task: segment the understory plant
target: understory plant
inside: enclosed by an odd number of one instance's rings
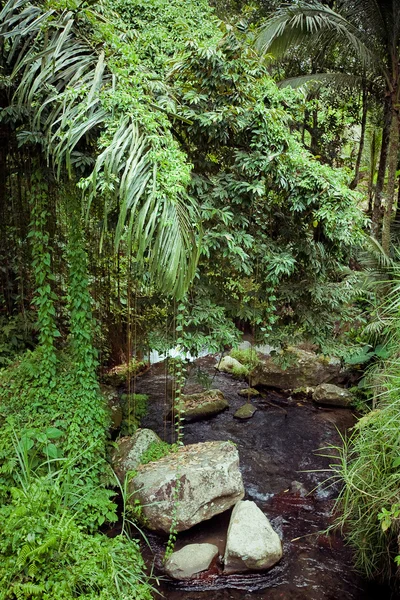
[[[337,517],[336,524],[342,529],[346,538],[355,551],[355,566],[370,578],[376,578],[383,581],[389,581],[396,572],[396,565],[400,564],[399,534],[400,530],[400,436],[400,360],[398,356],[385,368],[385,390],[379,399],[378,408],[368,413],[359,420],[351,437],[343,442],[343,447],[338,448],[339,460],[333,467],[343,486],[336,503]]]
[[[139,600],[150,600],[152,596],[137,541],[129,539],[123,534],[110,538],[100,533],[89,534],[82,524],[86,510],[85,491],[70,474],[71,461],[58,461],[56,471],[52,459],[46,460],[41,469],[32,471],[23,452],[16,446],[16,455],[18,463],[17,474],[20,486],[11,488],[11,500],[0,507],[0,519],[2,526],[0,533],[0,600],[8,600],[37,598],[41,600],[70,600],[74,598],[118,600],[132,598]]]

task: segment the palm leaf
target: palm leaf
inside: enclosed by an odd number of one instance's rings
[[[316,39],[321,39],[321,34],[329,34],[331,43],[337,42],[345,42],[348,48],[352,50],[361,62],[363,69],[368,69],[373,65],[375,69],[378,65],[377,56],[368,48],[368,41],[361,31],[341,14],[318,2],[304,2],[300,1],[293,6],[281,9],[262,28],[256,42],[256,47],[263,53],[272,54],[275,58],[283,55],[292,47],[301,43],[315,44]],[[383,67],[379,64],[379,68]]]
[[[348,88],[359,88],[362,78],[351,74],[343,73],[315,73],[311,74],[288,78],[278,83],[278,87],[289,87],[296,88],[309,85],[318,85],[316,86],[328,85],[339,88],[347,87]]]

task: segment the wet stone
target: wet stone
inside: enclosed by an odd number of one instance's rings
[[[218,547],[213,544],[205,543],[200,544],[191,544],[187,545],[180,550],[172,554],[165,564],[165,571],[171,578],[179,580],[186,580],[195,577],[197,574],[208,570],[213,560],[218,554]]]
[[[196,421],[212,417],[226,409],[229,408],[229,404],[220,390],[215,389],[189,395],[182,395],[183,408],[182,411],[185,421]]]
[[[235,412],[234,417],[238,419],[245,420],[250,419],[254,414],[257,410],[257,408],[252,405],[253,404],[247,403],[243,405]]]

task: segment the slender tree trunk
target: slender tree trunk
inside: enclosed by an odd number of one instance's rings
[[[375,128],[374,128],[370,145],[370,166],[368,182],[368,215],[372,216],[373,206],[373,186],[376,169],[377,157],[378,152],[377,149],[377,139],[376,141],[377,133]]]
[[[357,158],[355,167],[355,171],[353,180],[350,185],[351,190],[357,187],[359,181],[361,161],[364,147],[367,118],[368,108],[368,101],[367,103],[368,95],[367,91],[364,85],[362,95],[362,114],[361,125],[360,140]]]
[[[385,103],[384,112],[384,122],[382,134],[382,140],[379,165],[372,216],[372,228],[371,232],[373,237],[377,238],[378,236],[380,227],[382,210],[381,203],[382,205],[382,196],[384,185],[389,145],[392,116],[391,105],[390,99],[388,98]]]
[[[399,148],[399,116],[396,111],[393,115],[390,139],[390,145],[388,159],[388,178],[386,200],[384,209],[382,235],[382,247],[385,253],[389,256],[390,248],[390,237],[393,209],[395,196],[396,176]]]

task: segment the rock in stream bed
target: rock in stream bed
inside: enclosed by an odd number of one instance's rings
[[[228,531],[224,561],[224,573],[228,574],[269,569],[282,558],[282,545],[279,536],[273,529],[268,519],[253,501],[243,501],[237,503],[232,513]]]
[[[234,417],[235,418],[243,420],[246,420],[251,418],[257,410],[257,408],[250,403],[245,403],[247,404],[244,404],[235,412]]]
[[[312,397],[315,402],[319,404],[330,406],[336,406],[345,407],[350,406],[354,398],[352,394],[347,389],[340,387],[336,385],[330,384],[325,383],[320,385],[315,388]]]
[[[228,408],[229,408],[229,404],[220,390],[214,389],[190,395],[182,395],[183,409],[182,411],[185,421],[195,421],[211,417]]]
[[[186,530],[199,523],[229,509],[244,497],[243,479],[239,468],[239,455],[234,443],[223,441],[212,441],[185,446],[155,462],[139,466],[137,474],[129,483],[129,490],[132,494],[132,501],[139,500],[142,507],[142,521],[149,529],[169,533],[173,520],[174,510],[176,510],[176,528],[178,532]]]
[[[166,562],[165,567],[165,571],[172,579],[183,580],[190,579],[200,573],[207,570],[218,553],[218,548],[215,544],[203,543],[201,544],[188,544],[178,551],[173,553]]]

